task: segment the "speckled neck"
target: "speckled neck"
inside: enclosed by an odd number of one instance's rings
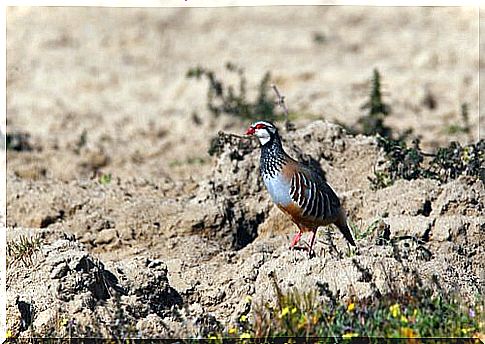
[[[284,163],[286,159],[286,154],[283,148],[279,135],[276,133],[271,139],[271,140],[261,147],[260,168],[260,172],[264,179],[274,178],[281,170]]]

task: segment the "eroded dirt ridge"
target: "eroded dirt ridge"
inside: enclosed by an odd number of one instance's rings
[[[291,155],[320,164],[329,182],[341,196],[352,221],[360,230],[356,234],[359,249],[350,253],[338,232],[320,230],[316,245],[317,258],[309,259],[305,252],[288,250],[289,238],[296,229],[271,203],[259,177],[259,150],[255,143],[225,142],[221,155],[214,159],[212,172],[207,180],[193,181],[118,179],[104,185],[95,180],[75,180],[66,182],[45,178],[33,182],[10,174],[8,188],[8,211],[9,241],[21,235],[42,235],[42,244],[31,265],[13,263],[8,270],[8,327],[21,336],[82,335],[167,337],[172,336],[204,336],[228,326],[242,315],[249,315],[253,302],[274,300],[274,282],[283,289],[316,290],[321,301],[382,293],[414,283],[428,285],[437,292],[452,290],[469,299],[480,290],[480,275],[483,270],[484,254],[479,239],[484,230],[483,219],[485,190],[482,182],[464,176],[442,186],[432,180],[399,181],[384,190],[372,191],[367,178],[382,158],[374,138],[348,135],[337,125],[318,121],[293,132],[283,133],[285,147]]]

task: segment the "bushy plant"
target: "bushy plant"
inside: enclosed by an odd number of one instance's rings
[[[413,141],[413,147],[408,147],[404,140],[393,140],[385,137],[377,136],[378,144],[383,150],[387,161],[387,165],[383,170],[375,171],[373,177],[369,179],[374,189],[385,187],[391,185],[395,180],[400,179],[410,180],[420,178],[428,178],[435,179],[441,182],[447,182],[456,178],[462,175],[473,176],[485,182],[485,140],[480,140],[476,143],[463,146],[456,142],[451,142],[448,147],[440,147],[435,154],[427,154],[423,152],[419,146],[419,140]]]
[[[18,239],[12,240],[7,242],[7,253],[6,258],[7,266],[11,266],[20,261],[24,266],[28,266],[32,265],[36,256],[39,252],[42,245],[42,242],[39,236],[30,236],[21,235]]]
[[[239,67],[232,63],[228,62],[225,67],[227,71],[238,75],[239,79],[239,84],[237,88],[233,85],[227,85],[220,79],[216,75],[212,70],[199,66],[188,70],[186,77],[200,79],[205,77],[209,83],[207,94],[207,107],[211,114],[217,117],[222,114],[233,116],[246,120],[253,120],[262,119],[272,121],[276,119],[275,108],[275,102],[269,98],[268,94],[270,90],[270,72],[265,74],[259,83],[257,97],[253,100],[247,99],[247,82],[243,68]]]
[[[6,134],[5,139],[6,148],[7,150],[18,151],[30,151],[33,149],[30,140],[30,134],[26,132],[11,132]]]
[[[374,69],[373,73],[371,90],[369,96],[369,100],[360,109],[368,109],[368,114],[360,118],[358,122],[359,127],[356,129],[361,133],[367,135],[373,135],[378,134],[384,137],[391,137],[392,133],[392,129],[384,124],[384,119],[391,113],[391,107],[383,102],[381,88],[381,77],[378,70]]]

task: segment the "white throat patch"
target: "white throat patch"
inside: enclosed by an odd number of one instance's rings
[[[271,138],[271,137],[267,129],[256,129],[255,131],[255,135],[257,136],[259,140],[261,145],[265,145]]]

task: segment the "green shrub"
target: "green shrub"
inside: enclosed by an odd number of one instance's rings
[[[470,124],[469,121],[469,115],[468,104],[464,102],[461,106],[461,111],[462,125],[458,124],[452,124],[446,127],[445,126],[444,132],[451,135],[455,134],[460,133],[470,134],[471,130]]]
[[[33,150],[33,148],[30,141],[30,134],[26,132],[11,132],[6,134],[5,139],[6,148],[7,150],[18,151],[29,151]]]
[[[378,134],[384,137],[391,137],[392,133],[391,128],[384,125],[384,119],[391,113],[391,107],[383,102],[381,88],[381,76],[377,69],[374,69],[373,74],[371,90],[369,97],[369,101],[362,106],[361,109],[367,109],[369,113],[358,120],[358,129],[360,133],[367,135],[373,135]]]
[[[391,185],[395,180],[400,179],[410,180],[420,178],[428,178],[435,179],[441,182],[447,182],[463,175],[473,176],[485,182],[485,140],[481,140],[476,143],[463,146],[456,142],[451,142],[448,147],[440,147],[435,154],[427,154],[423,152],[419,146],[419,140],[413,140],[413,147],[407,147],[405,140],[393,140],[385,137],[377,136],[378,144],[383,150],[387,161],[387,165],[384,170],[374,172],[374,177],[369,178],[373,188],[378,189]]]
[[[276,120],[275,107],[275,102],[269,98],[268,93],[270,89],[270,72],[265,74],[259,83],[257,97],[253,100],[247,99],[247,83],[243,68],[238,67],[232,63],[227,63],[225,67],[227,71],[238,75],[239,79],[239,84],[237,88],[232,85],[225,85],[223,81],[218,78],[213,71],[199,66],[191,69],[187,72],[187,77],[200,79],[205,76],[209,83],[207,94],[207,107],[211,114],[216,117],[222,114],[238,117],[243,120],[250,120],[252,121],[260,119],[272,121]]]

